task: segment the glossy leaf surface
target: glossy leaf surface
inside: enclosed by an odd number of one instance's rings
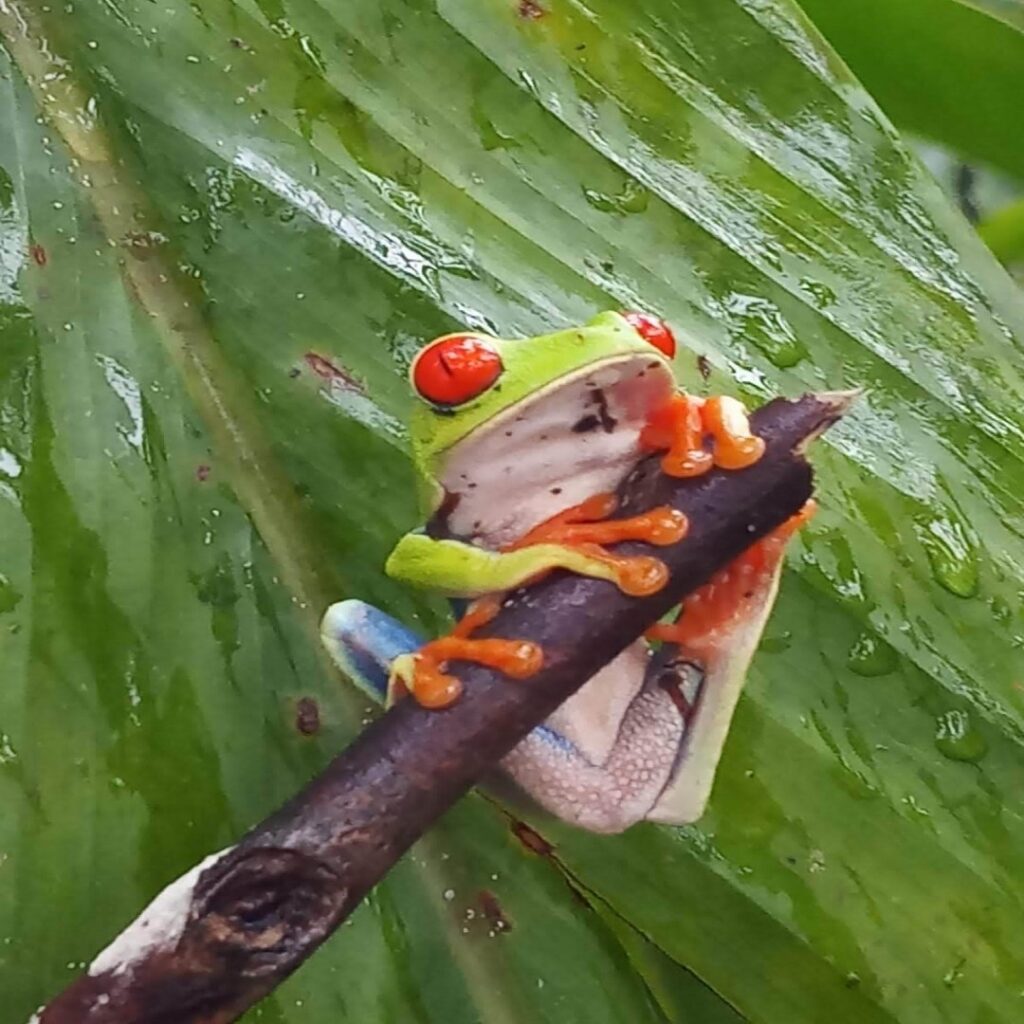
[[[277,1021],[852,1021],[1017,1021],[1024,981],[1018,946],[1024,915],[1024,690],[1022,686],[1024,304],[1011,282],[902,146],[890,124],[795,8],[780,0],[520,3],[497,0],[152,3],[93,0],[64,8],[0,7],[7,54],[0,81],[0,691],[0,986],[19,1021],[93,956],[163,883],[273,809],[360,726],[364,701],[326,669],[315,647],[315,622],[328,599],[359,595],[431,631],[441,624],[440,605],[386,582],[380,569],[390,544],[417,519],[402,423],[409,402],[403,371],[422,340],[459,328],[530,334],[612,307],[657,309],[692,347],[678,357],[682,377],[699,388],[694,350],[715,365],[709,387],[758,399],[811,387],[869,387],[859,413],[816,452],[823,509],[799,545],[730,741],[710,813],[692,829],[641,827],[613,840],[587,836],[528,815],[553,855],[482,797],[467,799],[406,859],[335,939],[251,1017]]]
[[[982,161],[1020,178],[1024,177],[1024,148],[1018,143],[1024,128],[1024,105],[1019,101],[1024,81],[1024,3],[1016,0],[803,0],[802,7],[897,125],[940,142],[959,152],[965,160]]]

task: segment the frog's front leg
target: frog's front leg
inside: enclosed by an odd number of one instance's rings
[[[643,540],[660,546],[680,541],[688,528],[684,515],[666,505],[627,519],[605,521],[617,505],[614,496],[600,495],[553,517],[503,551],[489,551],[457,540],[432,538],[422,533],[404,536],[387,562],[388,575],[455,595],[480,597],[449,635],[430,642],[415,654],[399,658],[392,668],[392,695],[411,692],[422,705],[438,709],[450,705],[461,693],[461,682],[444,670],[449,659],[483,663],[515,678],[526,678],[540,670],[544,654],[533,642],[492,638],[476,639],[470,634],[497,614],[502,594],[559,568],[616,583],[624,592],[639,596],[656,592],[667,581],[667,570],[660,560],[647,556],[621,556],[608,551],[605,546],[627,540]]]
[[[760,460],[765,448],[764,440],[752,434],[746,409],[739,400],[728,396],[715,396],[705,399],[677,391],[668,403],[660,407],[654,412],[641,436],[641,444],[652,450],[665,450],[661,467],[668,476],[687,477],[700,475],[715,467],[732,470],[745,468]],[[704,449],[705,438],[711,438],[712,451]]]

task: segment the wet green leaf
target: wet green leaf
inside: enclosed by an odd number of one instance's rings
[[[370,709],[319,657],[314,626],[328,599],[359,595],[430,631],[440,626],[440,605],[382,578],[385,553],[417,516],[402,424],[409,404],[402,373],[421,341],[461,325],[530,334],[613,305],[655,308],[670,317],[714,367],[709,386],[758,399],[811,387],[869,387],[859,411],[817,450],[822,511],[794,549],[780,602],[738,715],[708,816],[691,829],[640,827],[617,839],[595,838],[529,815],[554,851],[527,842],[499,806],[473,796],[427,836],[332,941],[251,1017],[256,1021],[858,1022],[1017,1021],[1024,980],[1017,939],[1024,921],[1024,710],[1022,298],[906,149],[889,123],[798,11],[784,1],[395,1],[88,2],[0,7],[6,52],[0,76],[0,931],[0,986],[17,1021],[69,980],[162,884],[274,808],[357,730]],[[297,728],[302,698],[317,701],[321,728],[313,738]],[[701,387],[691,352],[679,369]]]
[[[897,125],[950,146],[966,159],[988,163],[1020,178],[1024,176],[1024,148],[1018,143],[1024,130],[1024,105],[1020,101],[1024,63],[1024,5],[1018,0],[802,0],[801,6]]]
[[[995,211],[978,225],[979,234],[997,257],[1005,263],[1019,263],[1024,260],[1024,198],[1012,202]]]

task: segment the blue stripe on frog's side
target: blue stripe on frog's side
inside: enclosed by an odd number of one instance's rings
[[[357,685],[377,701],[382,703],[386,696],[390,665],[396,657],[416,650],[424,643],[422,638],[395,618],[367,603],[353,599],[334,604],[327,611],[321,627],[323,640],[333,660]],[[546,724],[535,728],[535,735],[552,745],[566,751],[575,751],[574,744]],[[466,601],[452,602],[456,615],[464,613]]]

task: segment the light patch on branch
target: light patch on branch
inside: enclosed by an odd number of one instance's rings
[[[109,973],[122,973],[153,952],[164,949],[173,949],[181,937],[187,920],[195,887],[201,874],[233,849],[229,847],[207,857],[160,892],[140,915],[104,949],[98,954],[89,967],[88,974],[94,976]]]

